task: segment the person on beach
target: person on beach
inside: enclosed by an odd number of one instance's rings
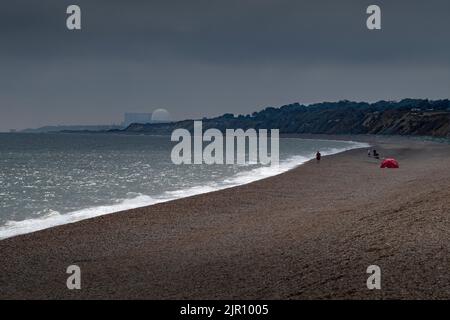
[[[379,155],[377,151],[374,149],[373,152],[373,156],[375,159],[379,159]]]
[[[316,157],[317,162],[319,162],[321,159],[321,153],[318,151],[317,150]]]
[[[368,153],[368,157],[371,157],[371,150],[369,148]]]

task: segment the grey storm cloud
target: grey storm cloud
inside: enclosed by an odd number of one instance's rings
[[[326,100],[351,99],[359,100],[398,99],[405,97],[447,98],[450,85],[450,18],[450,1],[361,1],[354,0],[332,1],[268,0],[175,0],[148,1],[86,0],[73,1],[59,0],[32,1],[16,0],[1,3],[0,11],[0,130],[55,124],[90,124],[119,122],[123,113],[129,111],[151,111],[157,108],[166,108],[177,119],[216,115],[227,112],[246,113],[268,106],[298,101],[304,103]],[[66,9],[69,4],[78,4],[82,11],[82,31],[70,31],[65,28]],[[382,31],[367,31],[365,10],[369,4],[378,4],[382,10]]]

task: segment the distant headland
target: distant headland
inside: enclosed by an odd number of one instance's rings
[[[258,112],[244,115],[236,115],[228,113],[213,118],[193,119],[172,122],[164,121],[148,123],[144,121],[132,123],[126,126],[56,126],[25,130],[21,132],[31,133],[48,132],[58,132],[71,133],[75,132],[132,134],[170,135],[175,129],[183,128],[193,132],[194,120],[202,120],[204,130],[215,128],[224,132],[227,129],[279,129],[280,134],[359,134],[392,135],[425,136],[444,138],[450,138],[450,100],[404,99],[400,101],[380,101],[372,103],[343,100],[336,102],[325,102],[307,105],[294,103],[278,107],[268,107]]]

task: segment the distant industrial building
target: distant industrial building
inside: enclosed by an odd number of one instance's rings
[[[164,123],[171,122],[171,116],[169,112],[165,109],[157,109],[150,113],[125,113],[124,116],[123,127],[127,127],[131,124],[136,123],[140,124],[155,123]]]
[[[137,123],[142,124],[151,123],[152,119],[152,113],[125,113],[124,115],[124,119],[123,126],[126,127],[133,123]]]

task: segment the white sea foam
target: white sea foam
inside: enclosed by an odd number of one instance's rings
[[[296,167],[314,158],[314,153],[306,156],[293,156],[283,161],[277,166],[266,166],[239,173],[221,182],[213,182],[207,185],[197,186],[175,191],[168,191],[153,197],[147,195],[139,194],[132,198],[123,200],[116,204],[95,207],[83,209],[63,214],[56,211],[50,211],[42,217],[29,219],[21,221],[10,221],[0,227],[0,240],[18,235],[37,231],[60,225],[67,224],[116,212],[143,207],[182,198],[206,193],[246,184],[283,173]],[[323,155],[329,155],[338,153],[353,149],[370,147],[368,144],[350,141],[349,146],[344,148],[330,148],[322,152]]]

